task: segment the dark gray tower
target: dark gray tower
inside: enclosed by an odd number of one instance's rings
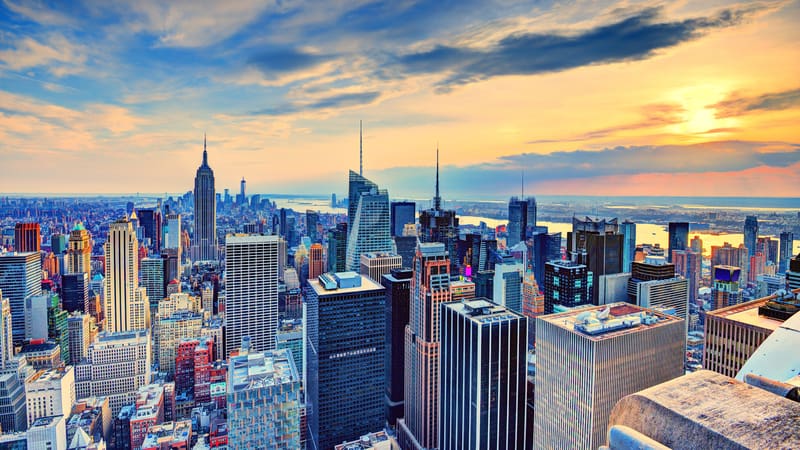
[[[192,242],[191,251],[192,261],[217,261],[218,255],[216,228],[216,201],[215,184],[213,171],[208,164],[206,140],[204,135],[204,147],[202,164],[197,170],[194,188],[194,236]]]

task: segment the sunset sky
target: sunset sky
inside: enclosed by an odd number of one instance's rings
[[[685,2],[419,1],[221,2],[193,1],[148,1],[27,2],[0,0],[0,193],[60,193],[184,192],[191,189],[206,132],[210,163],[216,174],[217,189],[236,187],[243,176],[251,193],[346,193],[347,169],[358,169],[359,120],[363,120],[364,174],[396,197],[431,197],[437,142],[440,149],[442,195],[447,198],[504,197],[520,191],[520,174],[525,171],[525,194],[728,196],[800,196],[800,0],[731,3],[722,1]]]

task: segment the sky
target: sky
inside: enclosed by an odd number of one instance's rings
[[[184,192],[191,189],[206,133],[209,162],[215,172],[217,189],[236,191],[243,176],[251,193],[346,193],[347,170],[359,167],[359,121],[363,121],[363,173],[395,197],[432,197],[437,146],[440,154],[442,197],[456,199],[535,195],[800,196],[800,1],[697,2],[449,0],[421,1],[210,1],[91,0],[64,2],[0,0],[0,193],[81,193]]]

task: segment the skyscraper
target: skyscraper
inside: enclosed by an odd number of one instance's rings
[[[160,208],[149,208],[147,209],[139,209],[136,211],[140,225],[144,233],[141,239],[150,251],[150,253],[154,253],[156,254],[161,250],[162,238],[162,220]]]
[[[409,324],[406,328],[405,335],[406,358],[405,363],[406,382],[405,389],[405,418],[398,421],[398,431],[400,444],[404,448],[438,448],[438,423],[439,379],[437,373],[439,365],[440,327],[439,321],[440,303],[450,301],[450,265],[444,244],[440,243],[419,243],[414,261],[414,275],[412,281],[412,291]]]
[[[396,426],[397,419],[403,417],[404,410],[405,356],[405,329],[409,322],[410,292],[413,273],[411,269],[404,268],[402,269],[392,269],[390,274],[382,275],[381,283],[386,290],[385,328],[386,332],[386,354],[384,363],[386,376],[386,417],[390,426]]]
[[[306,392],[309,403],[308,438],[316,449],[329,449],[345,440],[351,440],[382,427],[385,422],[385,405],[383,394],[385,386],[384,359],[385,355],[384,312],[386,298],[383,287],[370,279],[351,272],[333,274],[327,273],[314,280],[309,280],[309,290],[304,310],[304,330],[306,338]]]
[[[237,204],[241,207],[241,206],[245,206],[247,204],[246,187],[246,182],[244,177],[242,177],[242,179],[240,183],[240,193],[237,195],[236,200]]]
[[[167,228],[164,239],[163,248],[168,249],[176,249],[179,261],[181,259],[183,250],[181,241],[182,237],[181,216],[180,214],[167,214]]]
[[[350,170],[349,175],[348,216],[348,230],[352,230],[360,198],[362,193],[368,193],[373,189],[378,189],[378,186],[373,182],[363,177],[363,175]]]
[[[159,257],[149,258],[150,257],[141,259],[141,285],[145,287],[149,298],[156,304],[166,297],[165,292],[165,276],[164,259]]]
[[[617,218],[609,219],[587,217],[580,219],[573,217],[573,231],[568,234],[568,253],[575,262],[586,265],[591,275],[593,286],[599,286],[599,276],[618,274],[623,271],[624,247],[624,235],[619,234],[619,224]],[[599,289],[595,289],[590,292],[592,303],[599,304],[600,294]]]
[[[251,341],[251,350],[257,353],[275,349],[275,336],[278,324],[278,237],[261,235],[228,235],[226,239],[226,301],[225,305],[226,325],[225,329],[226,357],[233,351],[238,349],[243,337],[249,336]]]
[[[698,236],[694,236],[690,241],[690,245],[691,251],[698,253],[702,255],[703,251],[703,243],[702,239]]]
[[[319,242],[320,238],[317,231],[317,227],[319,222],[319,213],[311,210],[306,210],[305,216],[306,222],[306,229],[307,237],[308,235],[313,243]]]
[[[620,231],[623,236],[623,253],[622,272],[631,272],[631,263],[633,262],[636,248],[636,224],[629,220],[625,220],[620,225]]]
[[[459,221],[454,210],[448,210],[442,209],[442,202],[439,189],[439,170],[438,147],[437,149],[435,195],[433,201],[433,208],[421,211],[419,219],[420,223],[419,242],[440,242],[444,244],[451,265],[450,272],[455,274],[459,273],[460,262],[457,256],[456,247],[459,237]]]
[[[613,407],[622,397],[682,375],[684,370],[684,322],[680,319],[625,303],[616,303],[608,305],[538,317],[536,327],[537,358],[535,384],[534,448],[597,448],[605,443],[609,415]]]
[[[37,223],[17,223],[14,230],[15,240],[14,249],[18,252],[40,252],[41,247],[40,225]]]
[[[439,432],[439,450],[483,449],[487,448],[513,450],[530,448],[532,435],[526,425],[527,375],[527,322],[524,316],[482,298],[458,302],[442,303],[441,308],[441,361],[439,379],[441,394]]]
[[[509,258],[501,263],[495,264],[495,270],[493,286],[494,293],[492,298],[495,303],[517,313],[522,313],[522,285],[523,281],[524,267],[522,263]]]
[[[757,216],[752,216],[748,215],[745,219],[743,234],[744,232],[744,244],[748,251],[748,257],[752,257],[756,251],[756,242],[758,235],[759,230]]]
[[[555,305],[559,305],[571,308],[577,306],[591,304],[592,280],[590,273],[585,265],[565,260],[546,262],[543,285],[544,289],[545,314],[553,314]]]
[[[668,249],[667,258],[669,262],[672,262],[672,250],[686,250],[688,246],[689,224],[688,222],[670,222],[668,226]]]
[[[137,292],[139,271],[138,242],[131,223],[126,219],[121,219],[110,224],[108,238],[104,246],[106,269],[104,281],[105,294],[104,305],[105,324],[104,330],[112,332],[119,332],[145,328],[144,311],[139,311],[141,299],[136,297],[142,295]],[[145,307],[149,312],[149,304]]]
[[[36,252],[19,253],[13,252],[0,254],[0,291],[8,299],[11,310],[13,328],[13,338],[15,342],[22,342],[25,338],[25,309],[26,301],[31,297],[40,295],[42,291],[41,283],[42,279],[42,272],[40,262],[40,254]]]
[[[673,252],[673,256],[676,272],[687,279],[689,284],[689,297],[690,301],[696,298],[702,277],[702,254],[691,250],[685,251],[677,251]]]
[[[537,228],[537,211],[538,209],[536,199],[533,197],[528,197],[526,201],[527,201],[527,214],[526,227],[529,232],[534,232]]]
[[[402,258],[398,255],[394,253],[382,253],[370,252],[361,255],[360,272],[361,275],[369,276],[372,280],[380,283],[383,275],[389,273],[394,269],[402,267]]]
[[[194,188],[194,232],[191,256],[193,261],[216,261],[218,257],[216,226],[216,202],[214,173],[208,164],[205,136],[202,165],[197,169]]]
[[[527,225],[528,207],[528,203],[523,199],[512,197],[509,202],[508,207],[508,217],[507,238],[506,247],[510,248],[520,242],[524,242]]]
[[[545,264],[549,261],[561,260],[561,245],[562,237],[560,232],[556,233],[550,233],[546,232],[535,232],[532,237],[533,247],[530,259],[532,262],[532,270],[538,283],[543,283],[545,268]]]
[[[403,236],[403,231],[406,224],[415,224],[416,203],[412,202],[391,202],[391,221],[392,227],[391,231],[393,237],[398,236]]]
[[[789,261],[793,255],[793,233],[789,231],[780,232],[778,272],[782,274],[788,270]]]
[[[346,267],[348,271],[358,272],[360,265],[360,256],[365,253],[372,252],[392,252],[393,243],[391,237],[389,199],[387,190],[380,190],[376,187],[367,192],[363,192],[357,199],[357,207],[352,222],[352,227],[348,231]]]
[[[323,247],[320,243],[315,243],[310,246],[309,252],[308,279],[315,279],[325,271],[325,261]]]
[[[327,270],[331,272],[344,272],[346,268],[348,225],[347,223],[338,223],[335,228],[330,229],[328,232]]]

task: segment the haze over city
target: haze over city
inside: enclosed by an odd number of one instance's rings
[[[499,198],[519,191],[521,170],[526,170],[526,193],[559,195],[800,196],[800,49],[799,2],[715,2],[663,4],[648,2],[321,2],[83,2],[53,3],[4,1],[0,6],[0,165],[4,170],[0,192],[92,192],[184,192],[192,185],[191,172],[183,168],[197,166],[205,132],[218,186],[233,188],[245,176],[252,192],[316,193],[344,192],[346,169],[358,167],[359,120],[364,120],[364,173],[398,196],[430,197],[436,144],[441,148],[441,189],[450,198],[466,198],[493,193]],[[47,176],[30,176],[31,168]]]

